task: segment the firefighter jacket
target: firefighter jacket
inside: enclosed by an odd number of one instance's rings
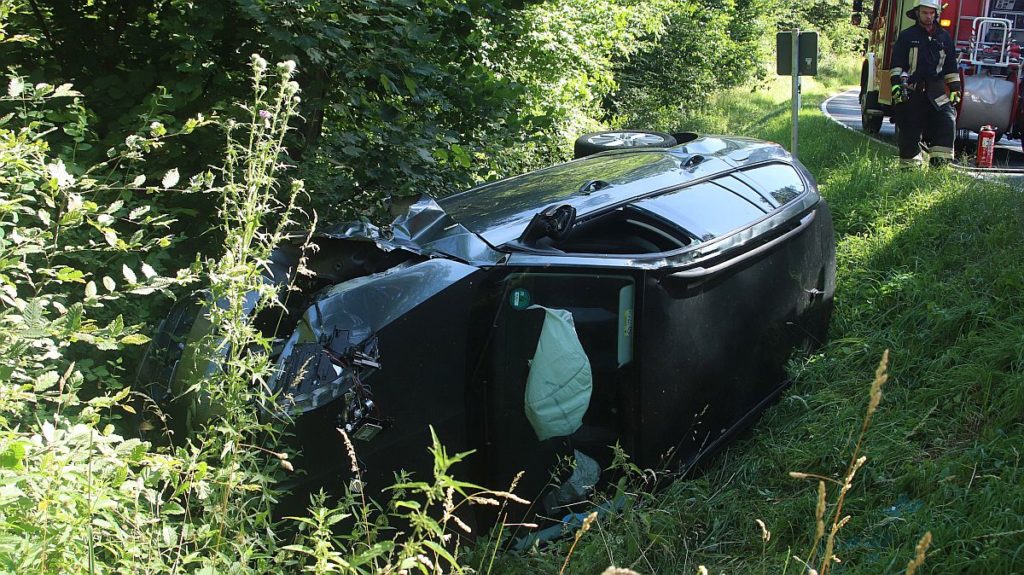
[[[931,35],[922,25],[916,25],[900,33],[894,46],[890,72],[893,84],[898,83],[902,74],[907,74],[908,87],[912,90],[927,91],[930,95],[934,92],[944,92],[945,85],[959,82],[956,54],[953,41],[948,32],[937,25]]]

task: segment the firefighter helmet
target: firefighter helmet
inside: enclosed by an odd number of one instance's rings
[[[941,0],[916,0],[913,7],[905,13],[909,19],[917,20],[918,10],[919,7],[929,7],[936,10],[936,18],[941,11],[942,7]]]

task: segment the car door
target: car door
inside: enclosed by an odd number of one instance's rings
[[[479,385],[484,392],[482,459],[487,486],[507,486],[520,471],[526,472],[519,481],[519,493],[532,500],[541,493],[561,459],[571,458],[579,450],[605,467],[611,462],[611,444],[631,444],[635,430],[630,423],[636,411],[635,315],[640,274],[630,269],[610,269],[599,265],[560,267],[556,256],[548,267],[509,267],[502,269],[495,283],[499,296]],[[544,421],[550,414],[532,412],[531,397],[559,392],[555,388],[529,388],[536,384],[537,374],[570,360],[569,356],[580,349],[586,356],[588,370],[586,386],[582,419],[567,423],[556,413],[554,421]],[[561,333],[561,341],[546,340],[544,333],[559,310],[567,311],[575,337]],[[564,425],[558,435],[547,437],[546,427]],[[552,351],[545,356],[540,349],[546,346]],[[579,370],[574,363],[570,377]]]

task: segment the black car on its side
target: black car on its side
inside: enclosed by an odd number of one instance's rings
[[[351,472],[339,428],[354,438],[364,482],[377,490],[390,484],[395,471],[405,468],[423,476],[431,471],[429,425],[450,451],[476,450],[461,478],[501,489],[521,470],[521,494],[538,502],[540,512],[554,513],[593,483],[617,444],[642,468],[681,470],[723,445],[774,400],[789,382],[784,367],[793,354],[817,347],[826,336],[835,285],[835,251],[830,211],[807,170],[777,144],[737,137],[705,136],[676,144],[673,136],[631,132],[632,142],[603,134],[582,137],[584,153],[605,150],[567,163],[488,184],[438,200],[422,197],[386,227],[352,223],[318,233],[307,265],[315,275],[294,278],[300,245],[283,245],[276,251],[269,279],[284,284],[294,280],[301,289],[289,296],[285,315],[252,319],[277,341],[274,387],[280,409],[295,415],[293,432],[308,486],[343,485]],[[139,385],[170,415],[171,425],[182,435],[217,411],[187,391],[211,366],[181,360],[182,342],[197,341],[211,329],[202,319],[202,303],[181,303],[164,322],[140,371]],[[550,471],[562,455],[577,460],[578,476],[551,488]]]

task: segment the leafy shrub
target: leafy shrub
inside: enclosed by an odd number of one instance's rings
[[[0,105],[10,110],[0,116],[0,365],[0,566],[7,573],[135,570],[146,555],[139,548],[153,541],[172,540],[160,518],[175,513],[173,506],[163,507],[165,481],[176,476],[177,461],[148,453],[144,443],[119,435],[111,423],[130,413],[127,388],[112,394],[97,392],[107,371],[93,361],[75,361],[84,349],[117,350],[147,342],[140,325],[127,325],[120,313],[101,323],[92,318],[117,307],[127,294],[149,294],[186,281],[188,274],[162,278],[149,263],[127,265],[167,243],[168,218],[150,212],[146,204],[130,198],[143,190],[144,176],[129,175],[145,151],[154,149],[174,135],[154,128],[151,134],[131,136],[124,147],[110,151],[111,159],[82,170],[53,153],[47,137],[60,128],[66,136],[84,134],[79,95],[70,85],[28,84],[20,76],[11,76]],[[103,272],[116,265],[123,280],[115,280]],[[188,125],[188,132],[203,122],[197,120]],[[175,185],[165,175],[164,188]]]
[[[630,56],[661,27],[661,0],[557,0],[537,1],[483,0],[460,4],[442,0],[367,0],[302,3],[285,0],[231,0],[195,10],[190,2],[39,4],[35,10],[22,0],[7,0],[11,25],[37,39],[0,54],[0,65],[30,68],[33,82],[55,77],[73,78],[85,96],[80,103],[98,140],[90,149],[77,146],[80,162],[96,161],[122,134],[157,120],[172,129],[200,110],[232,114],[231,102],[246,98],[243,87],[248,70],[239,53],[255,52],[295,60],[304,72],[296,77],[305,94],[288,144],[302,177],[319,192],[312,199],[323,220],[373,216],[382,197],[426,192],[441,196],[493,177],[509,175],[568,157],[569,143],[580,131],[594,127],[600,101],[613,88],[613,64]],[[157,161],[193,173],[223,152],[220,139],[205,139],[167,148]],[[213,219],[213,209],[192,205],[202,218]]]
[[[400,481],[387,508],[351,494],[332,505],[322,496],[311,501],[310,515],[281,522],[272,511],[282,492],[277,480],[294,470],[287,454],[275,446],[287,424],[266,416],[274,401],[258,384],[273,370],[267,341],[248,319],[262,307],[276,304],[277,291],[261,275],[272,249],[292,227],[303,182],[283,178],[285,139],[299,100],[291,61],[270,69],[263,58],[252,57],[253,99],[244,109],[248,123],[228,122],[223,167],[191,177],[189,186],[220,198],[224,254],[199,263],[210,303],[205,312],[215,329],[192,352],[224,367],[195,383],[184,399],[216,406],[173,446],[158,448],[125,434],[136,412],[129,387],[110,394],[100,374],[74,358],[147,342],[138,325],[128,327],[120,314],[102,326],[88,314],[121,306],[131,294],[146,295],[193,280],[191,273],[162,278],[146,263],[135,269],[120,263],[124,281],[96,277],[98,256],[145,253],[166,246],[168,218],[153,215],[140,200],[92,201],[146,192],[138,163],[174,134],[155,123],[147,135],[132,135],[111,160],[74,173],[52,153],[44,136],[62,126],[41,121],[44,108],[60,108],[58,100],[78,97],[70,86],[30,85],[13,76],[1,104],[17,104],[0,125],[0,397],[0,573],[171,573],[261,573],[294,571],[370,573],[418,568],[462,570],[447,526],[469,529],[456,515],[464,504],[497,504],[511,493],[488,491],[452,478],[450,468],[466,454],[450,456],[434,438],[435,478],[433,482]],[[395,521],[412,528],[385,541],[379,531]],[[331,526],[350,517],[359,517],[359,527],[344,535]],[[162,176],[160,188],[172,190],[181,181],[177,169]],[[187,124],[189,130],[208,121],[197,120]]]
[[[763,39],[769,28],[764,3],[755,1],[676,0],[665,4],[664,33],[630,60],[622,62],[617,71],[619,87],[610,101],[610,111],[622,116],[622,121],[630,125],[655,127],[671,131],[678,127],[665,125],[665,115],[677,115],[681,111],[698,111],[708,106],[708,97],[717,92],[740,85],[763,74],[762,66],[768,47]]]

